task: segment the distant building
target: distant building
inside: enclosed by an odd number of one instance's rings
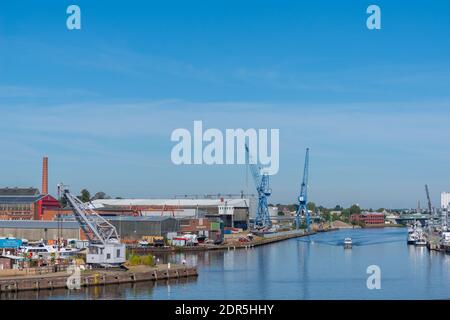
[[[0,220],[40,220],[45,209],[55,209],[60,207],[59,203],[56,199],[49,195],[44,194],[40,194],[39,190],[34,188],[0,188]]]
[[[398,214],[394,214],[392,213],[388,214],[386,213],[385,219],[386,223],[393,224],[397,224],[397,219],[398,221],[399,216]]]
[[[350,222],[359,224],[368,225],[378,225],[385,224],[385,217],[383,213],[372,212],[368,212],[366,213],[356,214],[352,214],[350,217]]]
[[[450,192],[442,192],[441,195],[441,209],[447,209],[450,203]]]
[[[245,198],[226,198],[218,197],[216,198],[209,198],[193,199],[189,198],[171,199],[101,199],[93,200],[92,204],[96,211],[102,214],[107,209],[112,211],[123,210],[132,210],[137,216],[152,217],[171,217],[179,219],[192,218],[219,218],[223,220],[226,227],[234,227],[246,229],[249,221],[250,203],[249,199]]]
[[[160,236],[167,237],[167,234],[179,231],[179,220],[172,217],[163,217],[159,216],[145,217],[134,217],[126,216],[124,217],[108,217],[107,220],[116,227],[117,231],[122,239],[127,240],[139,240],[146,236]]]
[[[335,210],[336,211],[330,211],[331,216],[332,215],[336,215],[337,217],[341,216],[342,212],[343,211],[339,211]]]
[[[185,219],[179,219],[179,231],[183,233],[191,233],[199,235],[204,235],[211,239],[216,239],[218,234],[220,234],[220,222],[215,219],[206,218],[192,219],[189,218]]]
[[[274,218],[278,217],[279,209],[278,207],[274,206],[269,206],[268,209],[270,218],[271,217],[276,217]]]
[[[55,210],[60,208],[60,204],[55,198],[48,194],[48,157],[43,157],[42,168],[42,192],[41,194],[37,188],[16,188],[0,188],[0,220],[42,220],[44,215],[44,210]]]

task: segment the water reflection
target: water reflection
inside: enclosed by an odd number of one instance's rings
[[[127,284],[109,285],[90,287],[83,287],[78,290],[56,289],[52,290],[30,291],[3,293],[0,294],[0,299],[19,300],[55,299],[60,300],[93,300],[116,299],[147,299],[152,296],[155,289],[164,288],[167,292],[167,298],[170,298],[170,294],[171,286],[182,286],[196,281],[195,278],[181,278],[176,279],[140,282]]]
[[[354,229],[313,235],[309,237],[293,239],[251,249],[201,252],[191,252],[157,255],[161,262],[181,263],[184,259],[188,265],[196,265],[199,272],[199,278],[186,278],[163,281],[93,287],[75,291],[59,290],[49,291],[10,293],[0,295],[0,299],[446,299],[450,298],[450,255],[433,252],[424,247],[420,248],[406,244],[406,229],[387,228],[385,229]],[[382,290],[368,290],[366,286],[368,265],[379,265],[382,273]],[[352,249],[344,249],[342,240],[350,236],[355,243]]]

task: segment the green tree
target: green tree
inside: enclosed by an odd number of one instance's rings
[[[385,211],[385,208],[381,208],[377,209],[376,213],[377,212],[381,213],[381,212]]]
[[[355,214],[360,214],[361,212],[361,208],[357,205],[356,204],[352,205],[349,209],[350,213],[350,215]]]
[[[298,209],[298,204],[291,204],[287,206],[287,207],[290,212],[295,211],[295,213]]]
[[[313,202],[308,202],[307,205],[307,209],[313,212],[315,212],[316,208],[316,204]]]
[[[87,189],[82,189],[81,191],[81,195],[77,197],[83,202],[89,202],[91,198],[90,193]]]
[[[61,208],[65,208],[69,206],[68,205],[67,201],[65,197],[62,197],[58,200],[61,206]]]
[[[349,221],[350,213],[351,215],[350,210],[348,207],[347,209],[343,209],[341,212],[341,220],[345,222],[348,222]]]
[[[104,199],[109,199],[112,197],[109,197],[105,192],[99,191],[101,192],[97,192],[91,200]]]
[[[331,215],[329,211],[324,211],[322,214],[322,216],[324,220],[325,221],[329,221],[331,219]]]

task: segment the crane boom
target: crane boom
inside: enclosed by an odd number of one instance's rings
[[[428,186],[426,183],[425,187],[426,193],[428,204],[429,214],[432,214],[433,213],[432,209],[432,205],[429,192]]]

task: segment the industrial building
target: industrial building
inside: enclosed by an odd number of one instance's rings
[[[368,212],[366,213],[356,214],[352,214],[350,217],[350,222],[367,225],[380,225],[385,224],[385,215],[382,213],[372,212]]]
[[[226,227],[233,227],[247,229],[249,219],[250,205],[250,200],[247,198],[226,198],[219,197],[215,198],[188,199],[186,198],[178,199],[99,199],[92,201],[93,208],[100,214],[109,210],[113,212],[119,210],[130,210],[134,212],[136,216],[151,217],[165,216],[179,219],[186,218],[214,218],[223,220]]]
[[[32,241],[45,240],[55,240],[59,238],[68,239],[78,239],[85,240],[86,238],[78,223],[73,215],[68,215],[59,221],[14,220],[0,220],[0,236],[7,237],[12,237],[22,239],[27,239]],[[178,232],[179,228],[179,220],[171,217],[135,217],[120,216],[116,217],[108,217],[108,219],[116,228],[122,239],[127,240],[140,240],[144,236],[154,235],[166,237],[168,233]]]
[[[27,239],[31,241],[46,240],[54,240],[59,238],[70,239],[85,239],[84,235],[81,230],[78,223],[74,221],[63,221],[65,222],[47,221],[7,220],[8,221],[2,220],[0,223],[0,236],[11,237],[22,239]]]
[[[179,222],[177,219],[170,217],[154,217],[156,216],[148,217],[124,217],[121,216],[117,217],[108,217],[107,220],[113,224],[122,239],[131,240],[140,240],[144,236],[160,236],[167,237],[168,232],[169,233],[177,232],[179,228]]]
[[[42,193],[36,188],[20,188],[16,187],[12,188],[0,188],[0,220],[42,220],[43,215],[45,210],[55,210],[60,208],[60,204],[55,198],[48,194],[48,157],[43,157],[42,176]]]
[[[447,209],[449,207],[450,201],[450,192],[442,192],[441,195],[441,209]]]
[[[41,217],[45,209],[55,209],[60,207],[59,202],[51,196],[46,194],[40,194],[39,190],[34,188],[0,188],[0,220],[40,220]]]

